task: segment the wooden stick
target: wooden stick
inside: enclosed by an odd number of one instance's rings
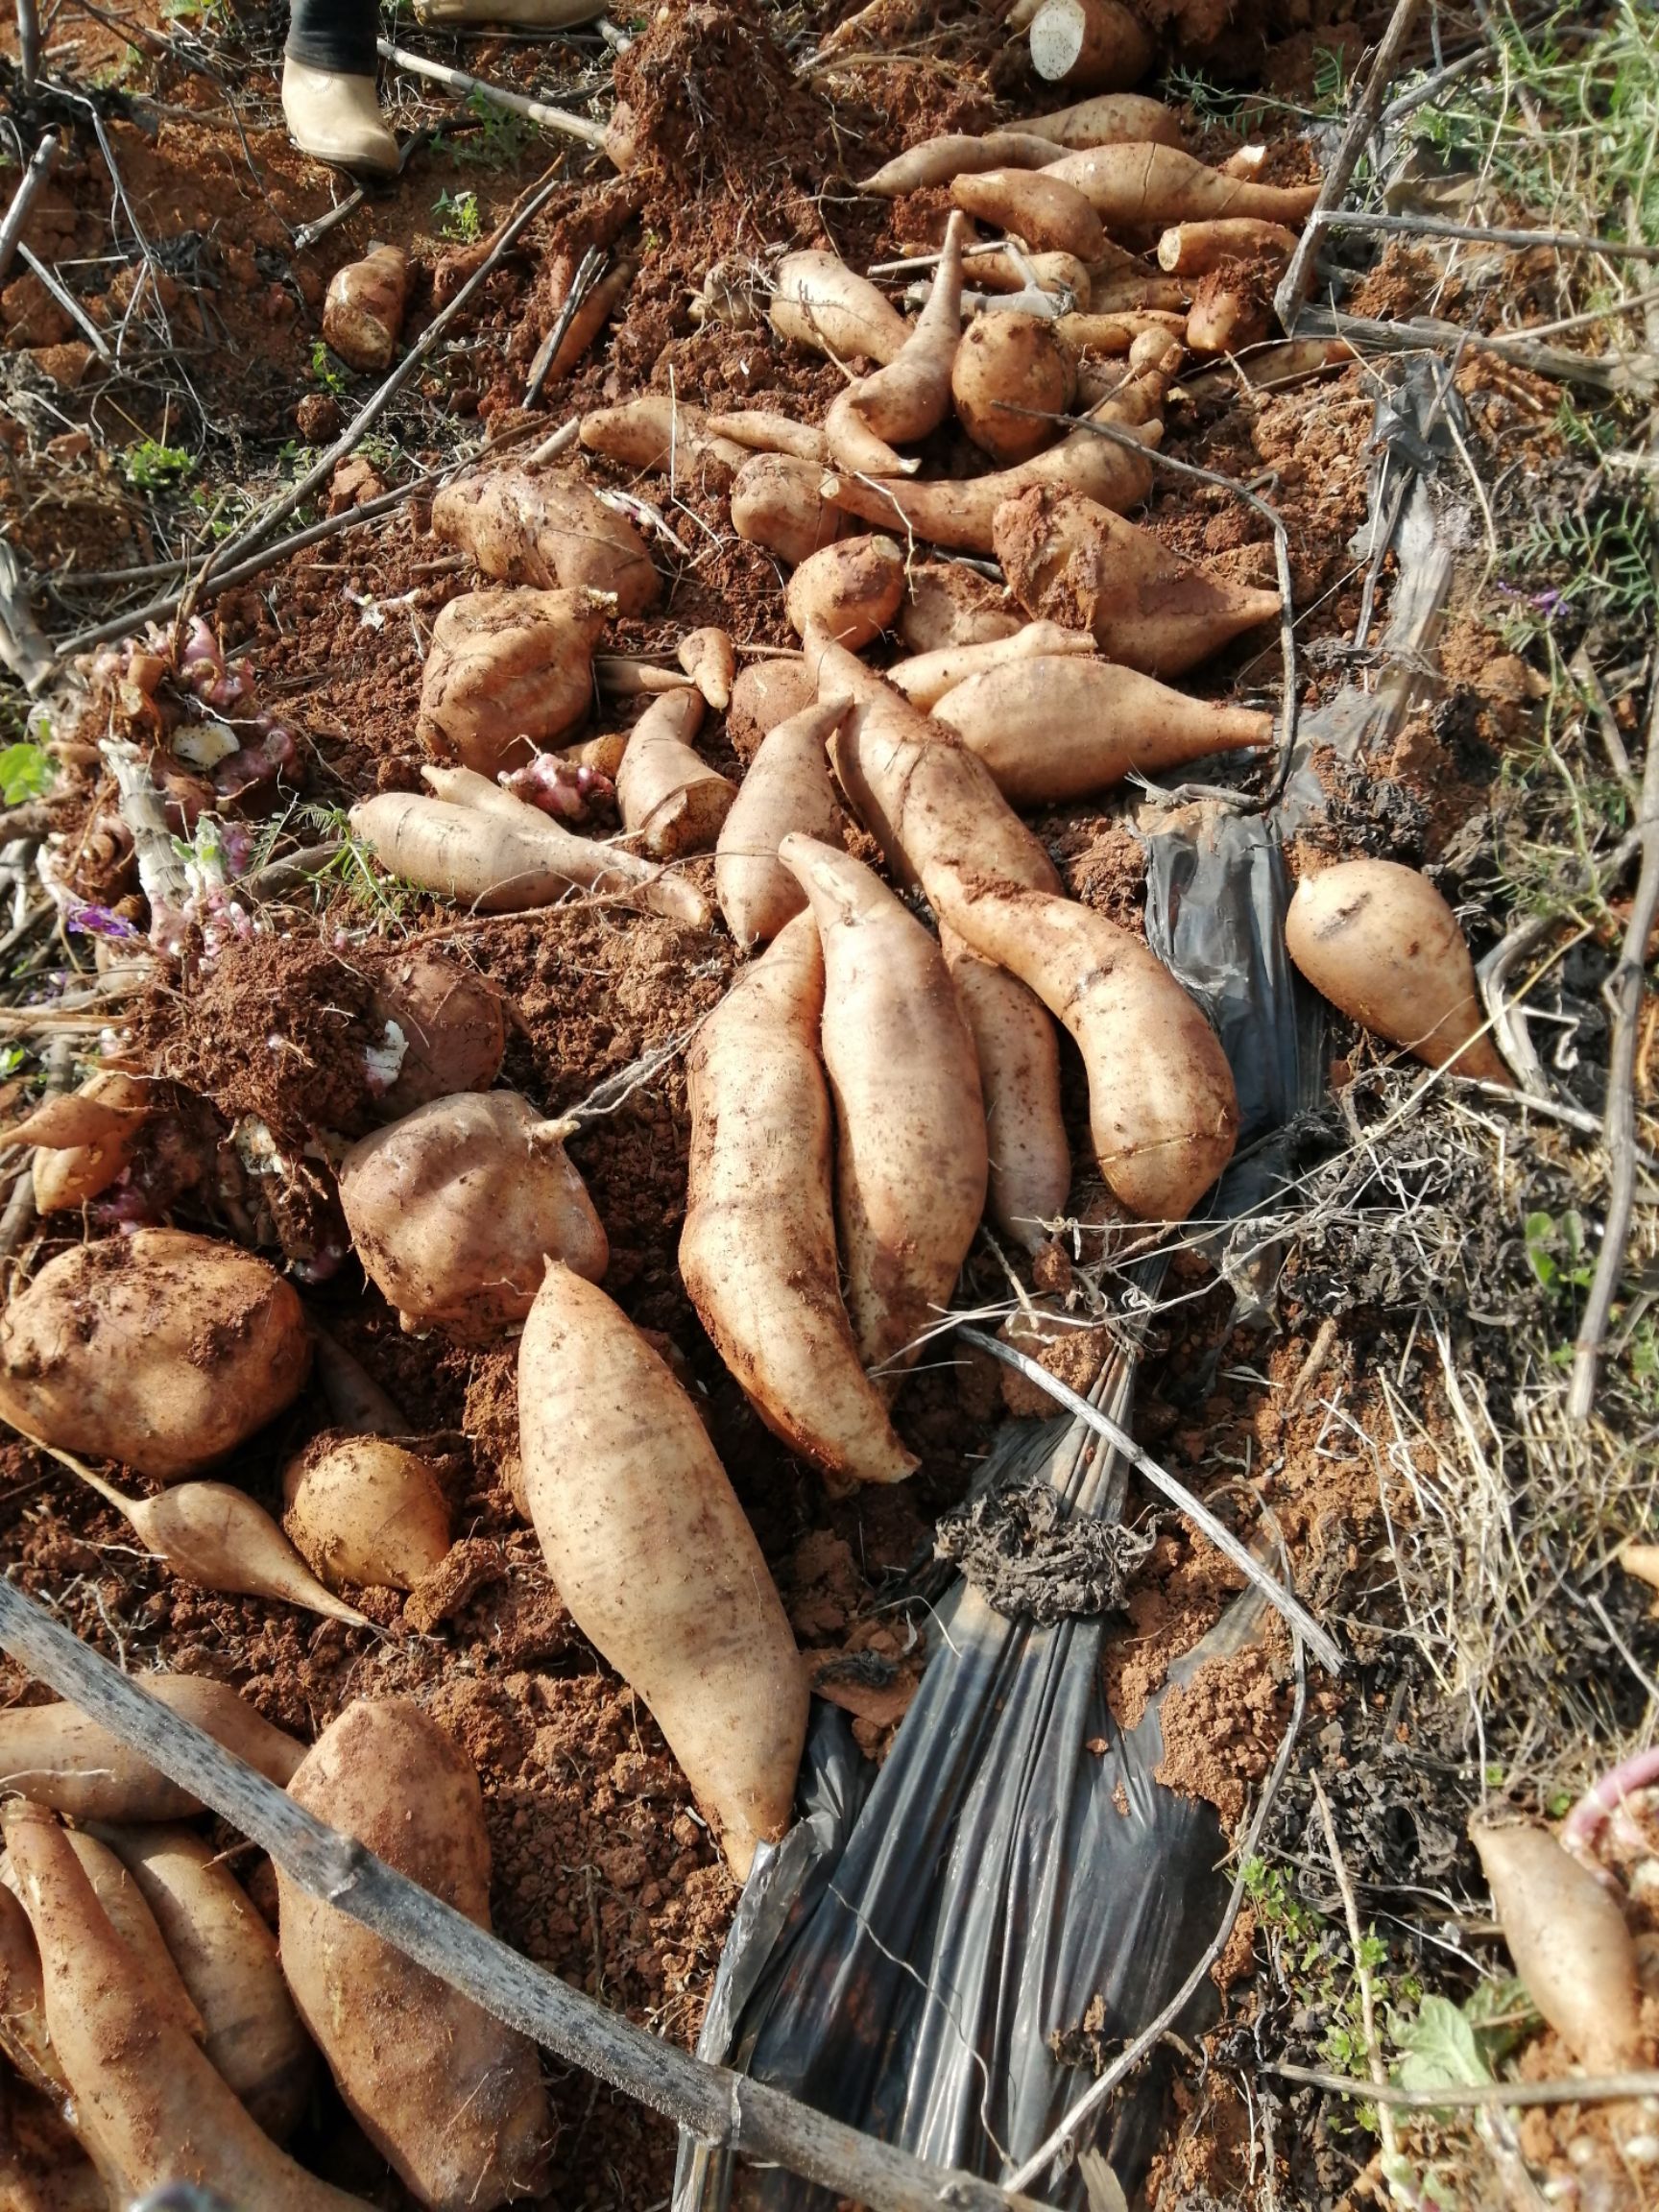
[[[1177,1992],[1155,2018],[1098,2077],[1034,2154],[1006,2178],[1010,2191],[1029,2186],[1049,2163],[1074,2142],[1078,2128],[1101,2104],[1180,2016],[1227,1945],[1244,1899],[1247,1877],[1257,1855],[1269,1813],[1277,1797],[1305,1717],[1307,1683],[1301,1642],[1296,1647],[1297,1685],[1291,1716],[1238,1856],[1238,1870],[1216,1934]]]
[[[1659,2094],[1659,2071],[1634,2071],[1619,2075],[1538,2082],[1449,2083],[1430,2089],[1410,2089],[1283,2062],[1269,2064],[1267,2070],[1279,2078],[1339,2095],[1404,2109],[1426,2110],[1510,2106],[1551,2106],[1645,2098]]]
[[[1320,229],[1355,229],[1389,234],[1417,235],[1524,249],[1537,247],[1584,252],[1613,257],[1659,260],[1659,245],[1630,240],[1610,240],[1584,233],[1479,226],[1434,217],[1315,208],[1309,220],[1309,235]]]
[[[36,0],[16,0],[19,57],[19,72],[24,94],[33,94],[38,82],[41,34]]]
[[[1032,1358],[972,1326],[958,1323],[955,1332],[961,1339],[1019,1372],[1114,1445],[1150,1484],[1192,1521],[1287,1622],[1330,1672],[1340,1673],[1345,1656],[1331,1635],[1315,1621],[1290,1590],[1285,1587],[1195,1495],[1145,1453],[1120,1425],[1070,1389]]]
[[[370,1930],[506,2024],[684,2127],[702,2140],[758,2162],[776,2164],[878,2212],[1048,2212],[1046,2208],[965,2173],[936,2167],[857,2132],[771,2087],[702,2061],[643,2031],[551,1975],[313,1815],[231,1752],[150,1696],[14,1586],[0,1578],[0,1647],[254,1841],[300,1886]]]
[[[48,132],[41,139],[0,224],[0,282],[9,275],[33,202],[51,174],[60,155],[60,143],[55,132]],[[24,0],[19,0],[20,12]]]
[[[1609,1193],[1601,1244],[1577,1336],[1567,1404],[1567,1418],[1579,1425],[1587,1421],[1593,1408],[1604,1340],[1623,1269],[1634,1207],[1637,1162],[1634,1087],[1640,1022],[1646,989],[1647,946],[1659,911],[1659,678],[1654,679],[1649,708],[1641,803],[1641,864],[1619,963],[1602,990],[1613,1016],[1603,1129],[1609,1163]]]
[[[60,658],[130,634],[150,621],[169,621],[203,595],[217,573],[219,589],[231,578],[224,570],[233,556],[247,552],[328,481],[339,462],[348,456],[430,354],[452,321],[476,293],[517,237],[560,187],[561,179],[549,176],[502,230],[491,253],[445,308],[437,315],[391,375],[380,385],[334,443],[296,485],[234,537],[216,549],[204,571],[187,590],[153,601],[73,637],[59,648]],[[247,565],[230,573],[245,578]],[[406,487],[396,497],[408,495]]]
[[[379,56],[404,70],[468,96],[480,95],[491,104],[595,149],[604,149],[607,133],[605,127],[524,95],[489,84],[461,70],[401,48],[380,38],[376,45]]]
[[[1362,96],[1356,105],[1336,155],[1323,180],[1317,202],[1274,297],[1273,306],[1286,334],[1292,337],[1308,291],[1320,235],[1321,218],[1335,208],[1347,187],[1361,153],[1375,128],[1384,97],[1420,10],[1421,0],[1399,0],[1379,48]]]
[[[80,329],[98,358],[108,364],[115,357],[103,333],[75,298],[62,283],[55,271],[40,260],[27,244],[19,238],[16,249],[17,255],[36,276],[60,307]]]

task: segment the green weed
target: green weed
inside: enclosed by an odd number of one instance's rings
[[[511,166],[520,158],[531,136],[530,127],[517,116],[493,103],[480,87],[469,95],[465,107],[482,125],[479,131],[456,136],[448,146],[457,162],[494,169]],[[470,200],[470,193],[457,196]]]
[[[132,489],[147,496],[180,487],[195,473],[196,462],[190,453],[153,438],[145,438],[129,446],[121,457],[122,473]]]
[[[344,395],[348,388],[348,377],[321,337],[312,341],[310,363],[312,376],[322,390],[337,397]]]
[[[57,778],[57,766],[51,756],[39,745],[30,742],[16,742],[0,751],[0,802],[9,808],[41,797],[50,790]]]
[[[433,209],[440,235],[460,243],[475,243],[483,234],[482,216],[475,192],[468,190],[452,195],[445,190],[441,192]]]

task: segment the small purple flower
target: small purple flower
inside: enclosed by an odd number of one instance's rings
[[[74,932],[98,936],[120,941],[135,941],[143,934],[134,925],[108,909],[95,904],[77,902],[69,907],[65,919],[68,929]]]

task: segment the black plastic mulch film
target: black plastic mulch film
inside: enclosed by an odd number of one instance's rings
[[[1100,1662],[1115,1623],[1097,1615],[1045,1624],[999,1615],[959,1577],[931,1615],[928,1666],[880,1770],[863,1761],[844,1713],[815,1701],[793,1830],[756,1860],[718,1970],[698,2051],[922,2157],[996,2177],[1010,2174],[1045,2141],[1094,2078],[1057,2055],[1053,2043],[1089,2026],[1108,2045],[1132,2038],[1172,1999],[1215,1933],[1231,1885],[1224,1835],[1213,1807],[1160,1785],[1162,1695],[1125,1734],[1107,1711]],[[1293,1173],[1290,1124],[1322,1090],[1320,1009],[1290,970],[1283,939],[1288,890],[1280,833],[1321,802],[1305,761],[1316,741],[1358,752],[1382,702],[1350,689],[1300,732],[1296,769],[1275,819],[1230,813],[1211,805],[1177,808],[1148,836],[1148,941],[1215,1023],[1233,1068],[1242,1112],[1239,1149],[1208,1209],[1219,1227],[1268,1205]],[[975,1488],[1046,1479],[1073,1513],[1116,1520],[1124,1509],[1126,1472],[1114,1451],[1081,1423],[1064,1418],[1007,1423]],[[1372,504],[1391,493],[1403,571],[1389,637],[1414,646],[1436,553],[1431,508],[1420,477],[1403,487],[1397,421],[1434,415],[1434,391],[1407,380],[1379,412]],[[683,2134],[673,2212],[723,2212],[732,2203],[776,2212],[830,2212],[831,2194],[777,2169],[752,2170]],[[1155,2057],[1108,2104],[1094,2137],[1133,2202],[1168,2124],[1168,2069]],[[1178,1686],[1213,1656],[1245,1647],[1268,1617],[1260,1595],[1248,1589],[1167,1677]],[[1136,1355],[1118,1352],[1092,1395],[1122,1424],[1130,1420]],[[1055,2206],[1084,2203],[1082,2176],[1070,2162],[1037,2176],[1031,2192]],[[1217,1997],[1207,1981],[1176,2028],[1190,2036],[1215,2016]],[[1259,1263],[1234,1283],[1242,1312],[1251,1305],[1250,1272],[1272,1278]]]

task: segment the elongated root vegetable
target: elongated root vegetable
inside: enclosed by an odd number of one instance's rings
[[[987,1166],[983,1099],[971,1035],[937,942],[868,868],[844,853],[797,835],[784,839],[780,855],[806,893],[823,945],[827,977],[822,1049],[835,1101],[839,1146],[836,1192],[854,1337],[865,1366],[912,1363],[922,1333],[946,1307],[985,1207]]]
[[[424,671],[417,734],[433,758],[459,762],[490,777],[526,762],[533,751],[555,743],[585,721],[592,697],[591,653],[615,604],[609,594],[516,589],[465,594],[447,603],[437,617]]]
[[[362,373],[378,373],[391,367],[400,333],[410,287],[410,271],[406,256],[397,246],[372,242],[365,256],[337,270],[328,286],[324,304],[322,330],[325,343],[350,367]]]
[[[228,1484],[206,1481],[180,1483],[151,1500],[129,1497],[69,1455],[52,1450],[51,1455],[69,1467],[126,1519],[143,1543],[179,1577],[206,1590],[276,1599],[361,1627],[369,1625],[363,1615],[336,1599],[313,1576],[269,1515],[243,1492]]]
[[[944,649],[975,645],[1015,635],[1023,625],[1023,617],[999,587],[979,575],[975,569],[962,563],[928,563],[911,567],[908,579],[908,596],[897,623],[900,636],[911,656],[926,656]]]
[[[817,667],[821,698],[854,703],[831,743],[831,757],[839,782],[863,825],[875,836],[901,885],[924,883],[933,903],[978,879],[1059,893],[1059,878],[1043,846],[1004,801],[985,766],[943,724],[918,711],[901,693],[833,641],[816,635],[807,639],[807,660]]]
[[[578,476],[555,473],[531,476],[520,470],[500,470],[447,486],[433,498],[432,528],[437,538],[467,552],[486,576],[507,584],[613,592],[621,615],[640,613],[655,604],[661,586],[642,539],[628,518],[615,513]]]
[[[1059,312],[1086,309],[1092,299],[1091,269],[1073,253],[1052,251],[1029,252],[1007,244],[974,247],[964,270],[974,289],[965,295],[965,302],[974,304],[976,312],[1049,317]],[[1018,302],[1012,299],[998,300],[994,295],[1030,295],[1033,286],[1053,301],[1052,306],[1026,297]]]
[[[582,446],[618,464],[643,470],[666,472],[675,483],[689,483],[705,477],[716,488],[725,490],[733,471],[749,458],[747,449],[709,431],[705,411],[665,394],[648,393],[615,406],[592,411],[582,418],[579,434]]]
[[[1309,982],[1357,1023],[1406,1048],[1430,1065],[1476,1079],[1506,1084],[1512,1079],[1488,1036],[1471,959],[1454,913],[1437,890],[1419,872],[1396,863],[1365,858],[1338,864],[1301,880],[1286,918],[1286,938],[1290,956]]]
[[[1244,215],[1182,223],[1169,227],[1158,241],[1157,255],[1160,266],[1172,276],[1202,276],[1229,260],[1263,256],[1285,260],[1295,250],[1296,233],[1281,224]]]
[[[576,889],[622,899],[697,927],[707,920],[707,906],[694,888],[666,876],[642,858],[576,835],[469,770],[427,771],[439,796],[381,792],[352,807],[349,826],[393,875],[482,912],[517,912],[554,902]],[[472,785],[481,785],[500,806],[486,803]]]
[[[793,457],[812,465],[815,471],[827,464],[828,449],[822,429],[772,411],[757,409],[714,414],[709,418],[709,430],[756,453],[777,453]]]
[[[82,1831],[68,1831],[69,1843],[117,1938],[132,1954],[140,1970],[152,1984],[156,2011],[200,2045],[205,2040],[204,2022],[180,1973],[150,1907],[124,1863],[105,1842]],[[8,1856],[0,1855],[0,1879],[9,1892],[22,1898],[20,1876]]]
[[[1274,187],[1222,175],[1171,146],[1115,145],[1066,154],[1043,175],[1072,184],[1086,198],[1113,234],[1161,228],[1193,220],[1249,216],[1280,225],[1303,222],[1317,201],[1319,186]]]
[[[678,1259],[686,1288],[711,1340],[766,1424],[790,1446],[834,1477],[878,1481],[899,1480],[918,1464],[894,1434],[880,1397],[864,1373],[841,1298],[831,1195],[830,1103],[817,1054],[825,975],[816,923],[803,911],[788,922],[768,951],[739,979],[698,1033],[686,1059],[692,1130],[687,1208]]]
[[[41,1213],[77,1209],[108,1189],[126,1169],[161,1096],[155,1086],[114,1069],[94,1072],[75,1092],[46,1099],[20,1122],[5,1133],[7,1142],[36,1146],[31,1172],[36,1209]]]
[[[687,634],[678,645],[676,658],[710,709],[721,713],[729,707],[736,669],[735,651],[731,635],[716,626],[705,626]]]
[[[1003,505],[1030,488],[1061,487],[1113,510],[1141,502],[1150,490],[1152,469],[1146,458],[1114,440],[1079,426],[1060,442],[1019,466],[967,481],[916,482],[905,478],[858,478],[827,474],[820,482],[821,494],[830,504],[891,528],[898,522],[936,545],[984,554],[993,551],[995,517]],[[1119,428],[1149,424],[1138,402],[1125,410],[1124,394],[1116,394],[1094,412]]]
[[[318,2042],[352,2116],[421,2202],[441,2212],[483,2212],[542,2188],[549,2117],[535,2046],[354,1921],[307,1892],[277,1867],[281,1961],[300,2015]],[[323,1734],[288,1786],[295,1802],[359,1842],[482,1928],[490,1928],[490,1850],[477,1774],[453,1740],[411,1702],[365,1698],[349,1706]]]
[[[1102,1177],[1124,1205],[1142,1219],[1182,1221],[1230,1160],[1239,1118],[1232,1073],[1214,1033],[1197,1006],[1144,945],[1094,912],[1070,901],[1022,890],[989,890],[934,902],[942,919],[974,950],[1022,979],[1071,1035],[1083,1055],[1089,1089],[1092,1141]]]
[[[0,1712],[0,1788],[21,1790],[31,1800],[80,1821],[159,1821],[188,1818],[204,1810],[199,1800],[161,1773],[73,1703],[59,1702]],[[303,1754],[302,1745],[268,1722],[229,1687],[204,1676],[156,1673],[139,1679],[144,1691],[244,1759],[279,1787],[284,1787]]]
[[[1640,2019],[1640,1988],[1634,1946],[1623,1913],[1608,1890],[1543,1828],[1524,1825],[1497,1827],[1472,1822],[1470,1832],[1491,1889],[1495,1911],[1517,1972],[1536,2007],[1581,2064],[1593,2075],[1616,2074],[1649,2062]]]
[[[737,788],[698,756],[689,741],[700,726],[705,707],[700,692],[689,687],[659,697],[635,725],[615,781],[624,827],[658,859],[669,859],[711,849],[735,798]]]
[[[27,1806],[6,1816],[6,1839],[39,1952],[46,2025],[72,2099],[79,2132],[108,2179],[126,2198],[165,2183],[188,2181],[215,2189],[230,2202],[272,2212],[368,2212],[362,2201],[306,2175],[271,2142],[190,2036],[156,2008],[154,1985],[112,1929],[64,1833],[50,1815]]]
[[[734,478],[730,504],[733,526],[739,538],[758,545],[793,566],[833,541],[849,526],[847,518],[820,493],[821,469],[787,453],[766,452],[754,454]]]
[[[921,709],[930,709],[953,691],[993,672],[1059,657],[1093,654],[1094,642],[1089,632],[1069,630],[1050,622],[1031,622],[1009,636],[974,645],[947,648],[895,663],[884,672],[886,680]],[[1022,683],[1009,683],[1003,686],[1022,698],[1042,684],[1038,673],[1032,670]],[[955,727],[959,726],[953,716],[941,717]],[[1055,734],[1045,727],[1045,741]]]
[[[502,998],[485,978],[462,962],[426,947],[394,950],[374,977],[374,1018],[397,1025],[403,1052],[396,1078],[380,1096],[380,1110],[393,1119],[454,1092],[489,1090],[499,1072],[507,1037]]]
[[[1154,49],[1140,17],[1121,0],[1043,0],[1030,21],[1029,36],[1032,65],[1039,78],[1086,91],[1118,93],[1139,82],[1151,65]]]
[[[772,729],[763,739],[720,833],[716,851],[716,892],[721,910],[735,941],[746,948],[776,937],[805,905],[805,894],[777,855],[783,837],[795,831],[830,845],[840,844],[844,824],[831,778],[825,745],[846,714],[845,702],[812,706]]]
[[[1000,1233],[1019,1247],[1035,1253],[1046,1240],[1046,1224],[1064,1214],[1070,1187],[1071,1160],[1061,1110],[1059,1048],[1052,1019],[1032,992],[1016,977],[970,950],[953,932],[942,928],[941,941],[953,984],[974,1039],[984,1099],[989,1162],[988,1211]]]
[[[842,468],[878,473],[913,471],[919,464],[901,459],[893,445],[919,440],[937,428],[950,410],[951,366],[960,340],[965,221],[958,213],[950,218],[930,295],[902,349],[889,364],[845,389],[831,404],[824,421],[830,457]]]
[[[1185,326],[1186,344],[1197,354],[1236,353],[1265,340],[1272,325],[1271,296],[1274,272],[1270,265],[1225,261],[1196,281]]]
[[[1077,380],[1073,357],[1062,344],[1053,323],[1030,315],[983,315],[975,318],[963,338],[952,368],[952,392],[957,416],[972,441],[995,461],[1008,468],[1031,459],[1058,437],[1057,425],[1044,417],[1064,415],[1072,403]]]
[[[0,1418],[50,1444],[170,1480],[219,1460],[287,1406],[302,1386],[309,1367],[310,1340],[295,1291],[263,1261],[226,1244],[176,1230],[148,1229],[66,1251],[50,1262],[0,1316]]]
[[[872,282],[856,274],[830,252],[809,251],[787,254],[779,265],[768,317],[780,337],[834,358],[864,357],[884,364],[896,358],[910,333],[904,320]]]
[[[940,699],[934,710],[987,765],[1004,795],[1016,806],[1068,801],[1106,789],[1133,771],[1147,775],[1217,752],[1265,748],[1272,740],[1271,715],[1190,698],[1122,665],[1068,656],[1010,661],[969,678]]]
[[[1009,168],[957,176],[950,187],[953,205],[1020,238],[1034,250],[1069,252],[1086,264],[1098,258],[1107,242],[1100,219],[1087,199],[1075,187],[1040,170]]]
[[[575,369],[629,293],[637,271],[633,262],[625,258],[615,262],[583,297],[556,346],[553,342],[564,301],[559,302],[546,334],[532,362],[530,373],[532,383],[539,381],[543,389],[562,383]],[[607,133],[607,147],[611,146],[617,117],[614,113]],[[623,149],[623,132],[614,132],[619,154]],[[628,163],[619,159],[616,166],[625,172]]]
[[[281,1974],[276,1941],[224,1860],[204,1838],[183,1826],[107,1828],[104,1839],[132,1873],[204,2024],[205,2055],[259,2125],[279,2143],[296,2128],[307,2103],[315,2066],[315,2052],[301,2026]]]
[[[667,1366],[611,1300],[563,1266],[550,1266],[520,1342],[518,1387],[524,1491],[553,1579],[582,1632],[645,1700],[713,1827],[734,1876],[746,1878],[757,1842],[780,1838],[789,1820],[808,1710],[805,1671],[762,1554],[697,1413]]]
[[[1050,139],[1012,129],[980,134],[951,133],[921,142],[886,163],[859,183],[858,189],[873,196],[898,198],[926,187],[950,183],[958,176],[1003,169],[1020,170],[1039,169],[1057,158],[1059,150]]]
[[[1060,148],[1073,150],[1117,143],[1157,143],[1180,147],[1181,128],[1178,116],[1159,100],[1131,93],[1108,93],[1092,97],[1066,108],[1022,121],[1020,131],[1046,138]]]
[[[781,723],[800,713],[817,700],[817,673],[799,654],[748,661],[734,679],[727,724],[728,738],[743,761],[751,763],[764,736]]]
[[[347,1435],[331,1431],[313,1440],[283,1471],[284,1527],[296,1549],[325,1582],[336,1588],[341,1582],[411,1590],[445,1557],[451,1542],[449,1506],[431,1466],[417,1454],[382,1435]]]
[[[12,1889],[0,1882],[0,2050],[25,2080],[60,2104],[69,2092],[54,2051],[46,2025],[40,1963],[29,1919]],[[0,2163],[0,2184],[11,2178]],[[26,2201],[20,2212],[33,2212]],[[101,2196],[100,2212],[108,2200]]]
[[[1056,489],[1035,486],[1002,507],[994,520],[994,547],[1015,595],[1031,614],[1091,631],[1105,657],[1146,675],[1178,676],[1247,631],[1279,615],[1279,593],[1234,584],[1169,550],[1156,538],[1095,501]]]
[[[461,1342],[484,1343],[525,1319],[548,1257],[564,1259],[581,1275],[598,1279],[609,1261],[606,1236],[580,1176],[564,1152],[565,1124],[545,1121],[517,1094],[466,1094],[437,1102],[352,1145],[339,1166],[339,1196],[363,1265],[409,1329],[441,1326]]]
[[[785,592],[785,613],[798,635],[805,637],[809,629],[821,631],[854,652],[879,636],[892,623],[903,599],[905,588],[905,559],[902,547],[891,538],[864,535],[844,539],[808,557],[793,573]]]

